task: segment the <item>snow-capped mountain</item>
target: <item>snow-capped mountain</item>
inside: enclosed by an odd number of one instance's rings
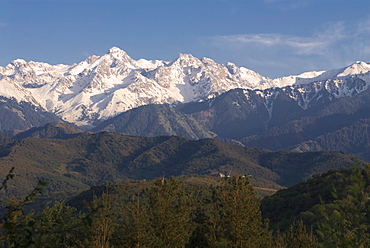
[[[360,77],[365,83],[363,90],[370,85],[370,64],[358,62],[342,69],[327,71],[309,72],[296,76],[292,76],[274,79],[270,79],[248,69],[229,63],[222,65],[208,58],[199,59],[189,54],[181,54],[174,61],[148,60],[143,59],[134,60],[119,48],[113,47],[104,56],[92,56],[80,63],[69,65],[52,65],[36,62],[28,62],[18,59],[4,67],[0,67],[0,96],[31,103],[57,115],[66,121],[82,126],[91,126],[97,120],[104,120],[136,107],[153,103],[164,103],[175,104],[208,99],[232,89],[239,88],[253,90],[260,90],[262,95],[267,88],[282,87],[292,85],[302,85],[295,89],[302,94],[303,90],[308,98],[321,87],[328,87],[332,90],[338,91],[337,97],[353,94],[346,82],[349,77]],[[309,100],[300,97],[292,91],[290,95],[300,103],[301,108],[307,108]],[[324,82],[328,80],[333,80],[335,87]],[[303,86],[313,82],[318,82],[316,86]],[[355,87],[357,93],[360,89]]]
[[[370,88],[370,73],[364,74],[359,74],[355,76],[349,76],[348,71],[348,67],[344,70],[332,71],[324,72],[330,75],[336,74],[331,78],[305,83],[300,82],[308,79],[297,78],[298,83],[278,88],[271,88],[263,90],[257,89],[253,90],[245,89],[244,92],[252,107],[256,108],[252,95],[258,95],[262,100],[267,110],[271,115],[275,100],[279,95],[284,94],[285,98],[295,101],[302,110],[305,110],[318,104],[324,103],[328,103],[343,97],[350,97],[355,96],[364,91]],[[322,74],[316,77],[320,78]]]

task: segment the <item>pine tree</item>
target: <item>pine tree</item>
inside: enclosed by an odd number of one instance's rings
[[[79,242],[86,230],[83,224],[83,215],[76,212],[75,208],[65,205],[64,202],[56,202],[53,206],[49,207],[50,206],[45,207],[41,213],[33,217],[32,234],[33,242],[34,246],[28,246],[31,247],[78,247]]]
[[[150,222],[148,212],[148,205],[143,203],[142,195],[134,195],[131,201],[124,206],[123,206],[125,214],[124,215],[124,219],[117,234],[116,241],[117,239],[119,247],[142,247],[140,248],[152,247],[151,245],[154,238],[154,231]]]
[[[213,219],[216,228],[215,233],[216,238],[220,244],[225,244],[229,247],[266,247],[270,238],[270,234],[268,230],[267,225],[263,223],[260,210],[260,202],[255,195],[252,187],[249,183],[248,178],[242,177],[234,177],[226,179],[222,186],[218,187],[215,192],[216,209],[214,218]]]
[[[317,239],[313,234],[311,230],[311,234],[307,232],[306,227],[302,221],[297,221],[299,222],[293,222],[293,223],[288,230],[287,230],[282,234],[278,233],[275,235],[273,244],[269,247],[274,248],[319,248]]]
[[[88,223],[87,227],[88,231],[87,237],[81,246],[93,248],[107,248],[111,247],[111,240],[115,227],[115,221],[114,223],[115,214],[112,209],[112,201],[111,196],[107,193],[103,193],[101,197],[94,196],[93,200],[90,207],[90,213],[86,219]]]
[[[323,217],[323,219],[318,225],[317,233],[321,239],[320,246],[323,247],[346,247],[350,248],[370,247],[370,218],[369,214],[370,210],[368,173],[370,169],[370,165],[367,165],[362,172],[357,166],[353,169],[354,174],[350,176],[353,181],[353,185],[349,186],[350,191],[344,199],[339,199],[338,194],[334,188],[332,195],[336,200],[329,204],[322,203],[319,207],[320,212]]]
[[[155,237],[152,244],[152,247],[185,247],[194,228],[194,226],[191,222],[191,214],[194,209],[190,196],[184,189],[181,182],[178,181],[173,178],[167,179],[159,179],[154,181],[154,187],[148,189],[146,193],[148,198],[148,213],[150,222],[153,229]]]

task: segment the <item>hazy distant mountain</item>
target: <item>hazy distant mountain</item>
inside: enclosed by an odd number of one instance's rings
[[[370,133],[368,124],[370,120],[370,90],[365,80],[358,76],[355,76],[341,80],[329,80],[301,85],[297,85],[261,90],[253,90],[235,89],[207,101],[186,104],[178,106],[178,110],[190,115],[200,123],[220,137],[237,140],[249,147],[256,147],[274,150],[316,151],[321,150],[341,150],[351,152],[370,160]]]
[[[368,89],[353,97],[344,97],[332,102],[317,104],[315,108],[304,111],[295,117],[271,127],[260,133],[243,138],[242,141],[246,146],[261,147],[268,149],[279,150],[315,151],[322,150],[341,150],[354,153],[370,161],[370,134],[369,130],[370,114],[370,90]],[[319,100],[325,101],[324,96]],[[330,96],[327,96],[326,100],[330,100]]]
[[[28,102],[19,102],[13,98],[13,99],[6,98],[0,96],[0,130],[24,130],[28,129],[32,127],[44,125],[51,122],[61,122],[62,120],[58,117],[52,113],[46,111],[42,108],[34,105]]]
[[[84,131],[79,129],[71,126],[64,123],[50,123],[43,126],[37,127],[35,127],[19,133],[13,136],[12,138],[18,140],[26,138],[48,138],[63,139],[67,139],[75,137],[84,133],[86,132]]]
[[[360,77],[351,77],[340,81],[334,80],[329,80],[301,85],[288,86],[281,88],[272,88],[264,90],[258,90],[238,89],[227,92],[218,97],[201,102],[186,104],[178,107],[179,110],[192,115],[199,121],[216,133],[226,138],[237,138],[243,136],[248,136],[278,125],[307,116],[314,116],[318,115],[323,116],[333,114],[347,113],[355,111],[359,108],[367,108],[370,99],[367,95],[369,84]]]
[[[151,104],[132,109],[105,121],[92,130],[96,132],[103,131],[107,131],[130,135],[151,137],[165,135],[173,135],[185,137],[192,139],[212,138],[217,135],[211,132],[201,125],[193,118],[189,115],[184,114],[166,104],[158,105]]]

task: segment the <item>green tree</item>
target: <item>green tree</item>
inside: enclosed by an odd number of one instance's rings
[[[310,233],[307,232],[306,227],[302,221],[297,221],[299,222],[293,222],[293,223],[288,230],[287,230],[283,233],[282,234],[278,232],[278,233],[274,235],[273,241],[269,247],[272,248],[318,248],[318,242],[316,237],[313,233],[313,231]]]
[[[111,247],[111,240],[116,227],[115,218],[116,215],[112,209],[112,201],[111,196],[107,193],[103,193],[100,198],[95,196],[89,207],[89,213],[85,219],[85,224],[87,221],[87,236],[81,246],[85,247],[94,248],[107,248]]]
[[[225,180],[222,186],[216,188],[214,197],[215,209],[213,219],[215,230],[215,237],[219,245],[225,245],[228,247],[266,247],[270,238],[270,234],[268,230],[267,224],[262,222],[259,199],[254,194],[253,189],[249,182],[248,178],[244,177],[232,177]]]
[[[134,195],[129,203],[124,206],[125,210],[124,219],[122,225],[120,225],[120,229],[117,234],[118,237],[115,239],[119,242],[117,244],[122,247],[141,247],[143,248],[148,247],[152,247],[151,245],[155,237],[154,230],[150,222],[149,217],[149,211],[148,206],[149,205],[142,203],[146,201],[142,199],[142,195]]]
[[[148,210],[149,220],[154,231],[154,239],[151,247],[185,247],[193,230],[194,226],[191,222],[191,214],[194,209],[190,194],[185,191],[181,182],[172,178],[168,179],[158,179],[154,181],[154,187],[148,189],[146,193],[148,200]]]
[[[323,218],[323,219],[318,225],[317,233],[321,239],[320,246],[323,247],[351,247],[355,248],[362,247],[370,247],[370,218],[369,213],[370,209],[369,194],[368,188],[369,186],[367,180],[368,178],[369,164],[362,171],[357,167],[354,168],[354,174],[350,175],[354,185],[349,186],[349,192],[347,196],[342,199],[339,199],[338,194],[334,188],[332,195],[336,199],[333,203],[325,204],[323,203],[318,207]]]
[[[79,247],[79,244],[86,234],[86,229],[84,223],[84,215],[78,213],[75,208],[65,205],[64,202],[56,202],[52,207],[48,206],[44,208],[40,214],[33,216],[32,236],[34,247]]]
[[[213,200],[215,190],[214,186],[207,186],[203,185],[194,189],[194,194],[193,196],[195,208],[192,215],[192,222],[195,227],[187,245],[187,247],[195,248],[197,247],[201,248],[214,247],[217,242],[216,235],[216,231],[219,226],[216,225],[217,221],[215,221],[218,216],[215,212],[215,205]]]
[[[21,200],[17,200],[9,199],[9,201],[5,208],[5,212],[1,219],[0,225],[1,227],[1,238],[3,243],[11,247],[28,247],[33,244],[34,222],[30,216],[25,214],[24,207],[25,206],[37,201],[38,196],[42,193],[42,190],[46,187],[46,183],[42,181],[38,181],[38,182],[34,189],[25,197]],[[0,190],[6,190],[7,186],[7,182],[14,177],[14,166],[6,176],[1,185]]]

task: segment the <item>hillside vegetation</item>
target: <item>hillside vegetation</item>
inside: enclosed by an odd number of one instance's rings
[[[370,184],[370,166],[368,165],[361,169],[356,166],[351,168],[344,168],[337,170],[330,170],[325,173],[315,175],[306,181],[297,184],[289,188],[281,190],[273,195],[262,199],[261,208],[264,218],[270,219],[270,225],[274,230],[279,229],[283,230],[287,229],[293,220],[302,220],[308,226],[315,226],[320,221],[325,218],[319,214],[320,208],[317,207],[321,204],[332,204],[333,202],[342,203],[341,201],[347,201],[353,204],[360,203],[361,199],[353,199],[355,194],[368,194],[368,188]]]
[[[0,241],[11,247],[50,247],[58,243],[58,247],[89,247],[93,248],[124,247],[242,247],[279,247],[288,241],[293,242],[282,236],[274,238],[268,230],[268,223],[263,221],[259,207],[259,200],[255,194],[246,177],[233,177],[218,181],[214,186],[200,183],[191,183],[174,178],[166,179],[158,179],[142,182],[127,182],[116,184],[108,184],[104,187],[94,188],[76,197],[66,205],[60,201],[45,207],[38,213],[32,212],[26,214],[21,210],[24,205],[20,202],[11,203],[1,219],[0,228]],[[294,242],[308,242],[317,248],[316,240],[302,230],[299,237]],[[89,199],[83,212],[74,206],[85,199]]]
[[[152,179],[156,177],[166,177],[195,174],[200,175],[212,175],[218,177],[220,173],[227,175],[245,175],[249,177],[253,185],[257,187],[271,189],[279,189],[283,186],[290,186],[307,178],[314,173],[323,172],[329,169],[352,166],[357,157],[348,153],[336,152],[317,152],[313,153],[273,152],[267,150],[250,148],[230,144],[213,139],[190,140],[185,138],[175,136],[141,137],[127,136],[109,132],[91,133],[78,133],[65,135],[57,134],[66,139],[50,139],[28,138],[10,142],[8,139],[0,149],[1,174],[5,175],[10,168],[14,167],[17,175],[13,185],[9,185],[9,191],[18,196],[23,195],[39,179],[49,184],[47,195],[61,194],[60,196],[72,194],[96,185],[108,182],[117,182],[129,179]],[[39,130],[30,136],[40,137],[37,132],[54,137],[57,132],[52,130],[51,126],[47,125],[44,130]],[[364,165],[364,160],[358,160]],[[79,136],[73,138],[74,134]]]
[[[41,184],[21,202],[14,201],[10,202],[1,218],[0,229],[0,241],[12,247],[48,247],[56,244],[60,247],[180,247],[261,247],[272,248],[285,247],[289,248],[304,247],[368,247],[370,243],[369,213],[370,205],[368,188],[370,184],[369,177],[370,168],[368,164],[362,169],[356,166],[348,169],[334,170],[314,177],[293,187],[281,191],[270,197],[266,197],[260,202],[249,182],[248,177],[236,177],[217,179],[210,177],[197,177],[159,178],[147,181],[129,181],[118,183],[110,183],[94,187],[70,199],[68,203],[58,202],[45,207],[39,212],[32,211],[26,214],[23,210],[25,204],[34,201],[43,188]]]

